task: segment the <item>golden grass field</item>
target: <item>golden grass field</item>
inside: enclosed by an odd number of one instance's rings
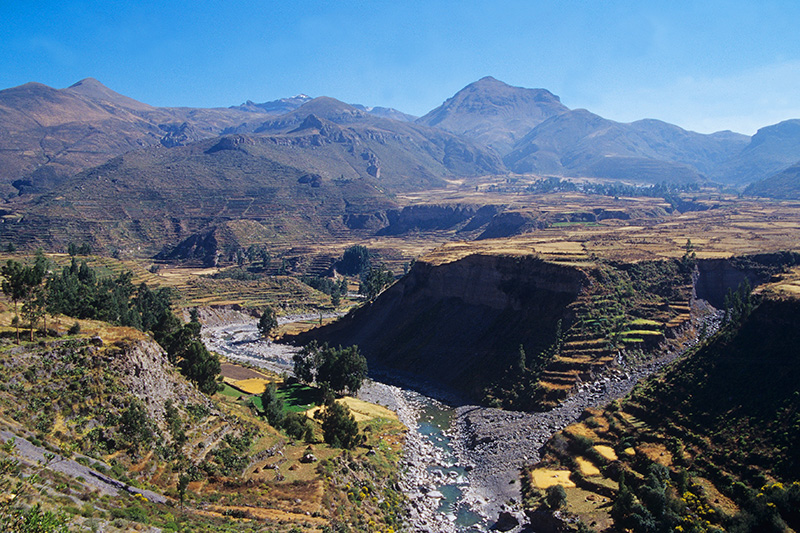
[[[530,472],[532,482],[535,487],[542,490],[555,485],[560,485],[566,488],[576,487],[576,484],[569,479],[570,474],[570,470],[559,470],[544,468],[537,468]]]
[[[224,381],[235,388],[249,394],[259,395],[263,393],[269,383],[278,383],[282,380],[278,378],[272,379],[254,378],[239,380],[233,380],[229,378],[223,378]]]
[[[609,461],[615,461],[619,459],[613,448],[609,446],[605,445],[596,445],[592,448],[603,457]]]
[[[339,403],[345,404],[350,410],[357,422],[365,422],[371,420],[380,418],[392,420],[397,420],[397,415],[392,411],[382,406],[366,402],[349,396],[335,400]],[[320,409],[320,407],[315,407],[304,412],[309,418],[313,418]]]

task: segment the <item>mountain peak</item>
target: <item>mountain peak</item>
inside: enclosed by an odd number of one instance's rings
[[[560,101],[559,97],[544,89],[531,89],[511,86],[491,76],[487,76],[464,87],[440,106],[418,120],[422,124],[438,127],[445,130],[470,137],[493,147],[501,154],[509,153],[514,143],[546,119],[570,111]]]
[[[367,114],[351,105],[350,105],[331,97],[323,96],[312,99],[305,103],[290,114],[296,115],[303,118],[313,114],[317,117],[338,122],[347,117],[355,118],[362,117]]]
[[[68,88],[73,89],[81,88],[85,89],[94,90],[103,90],[108,91],[109,89],[96,79],[92,77],[88,77],[79,81],[68,87]]]
[[[140,110],[153,108],[149,105],[120,94],[110,89],[94,78],[89,77],[81,80],[63,90],[63,91],[83,96],[92,99],[105,101],[130,109],[136,109]]]

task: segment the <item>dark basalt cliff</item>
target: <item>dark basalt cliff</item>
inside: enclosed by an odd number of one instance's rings
[[[569,321],[568,304],[574,301],[589,281],[585,273],[578,269],[545,262],[534,257],[472,255],[450,263],[436,265],[421,261],[416,263],[408,274],[382,294],[376,301],[356,310],[336,323],[307,334],[332,344],[357,344],[368,359],[372,369],[389,369],[411,374],[457,392],[473,400],[480,400],[484,387],[516,361],[520,343],[531,353],[543,350],[553,342],[559,320]]]

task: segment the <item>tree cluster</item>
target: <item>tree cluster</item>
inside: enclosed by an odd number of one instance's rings
[[[355,245],[346,249],[342,257],[335,265],[336,270],[341,274],[354,276],[359,275],[369,270],[371,263],[371,255],[369,251],[365,246],[359,245]]]
[[[72,242],[70,242],[67,250],[69,255],[75,257],[73,256],[79,255],[86,256],[91,254],[92,252],[91,246],[87,243],[83,243],[79,245]]]
[[[263,311],[257,326],[259,332],[262,337],[268,338],[274,330],[278,327],[277,316],[275,311],[270,306],[266,306]]]
[[[134,288],[131,272],[124,272],[115,277],[100,277],[83,261],[79,264],[74,256],[69,266],[47,276],[49,266],[46,258],[39,252],[32,265],[27,266],[11,259],[0,270],[4,278],[2,285],[3,291],[14,303],[16,315],[18,301],[23,303],[22,314],[30,325],[32,342],[34,329],[43,316],[60,314],[79,319],[103,320],[115,325],[133,327],[153,334],[154,339],[165,349],[171,362],[176,365],[187,378],[196,382],[201,391],[210,395],[217,390],[216,377],[220,371],[219,359],[206,349],[200,338],[200,324],[195,320],[185,325],[171,310],[173,291],[167,288],[152,290],[144,283]],[[70,331],[79,332],[79,326]]]
[[[372,267],[362,275],[359,291],[368,301],[375,299],[384,289],[393,283],[394,279],[394,275],[392,271],[386,269],[384,265],[380,265],[376,267]]]
[[[44,315],[46,307],[46,293],[43,284],[48,267],[46,258],[39,252],[36,257],[33,265],[23,265],[13,260],[8,260],[7,264],[1,268],[0,272],[3,276],[2,291],[13,301],[14,307],[17,343],[20,343],[19,332],[19,322],[18,303],[23,302],[22,313],[30,325],[30,341],[34,340],[34,330],[39,319]]]
[[[347,279],[341,278],[338,282],[334,279],[325,277],[304,275],[300,279],[302,282],[319,291],[331,296],[332,305],[338,307],[342,297],[346,296],[348,289]]]
[[[316,383],[326,386],[337,393],[344,394],[346,390],[351,394],[356,394],[367,375],[367,361],[356,346],[334,348],[330,347],[326,343],[319,345],[316,341],[312,341],[293,357],[295,374],[298,379],[306,383]]]
[[[334,447],[348,449],[353,449],[364,441],[364,435],[359,433],[357,423],[349,409],[346,405],[334,401],[327,404],[323,410],[318,413],[321,423],[325,442]]]
[[[745,279],[737,288],[735,291],[729,288],[724,298],[724,309],[723,324],[739,324],[751,313],[755,306],[754,300],[751,294],[752,290],[749,280]]]
[[[620,479],[620,489],[611,511],[615,526],[623,530],[630,530],[646,533],[651,533],[673,531],[681,522],[686,510],[686,505],[671,489],[669,469],[655,462],[649,468],[644,481],[634,488],[627,485],[625,475]]]
[[[346,295],[348,287],[346,279],[342,278],[338,281],[331,278],[316,276],[305,275],[300,278],[302,282],[319,291],[329,295],[339,294],[341,296]]]

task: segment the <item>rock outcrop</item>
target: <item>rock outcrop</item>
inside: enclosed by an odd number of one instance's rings
[[[479,399],[484,387],[512,364],[522,343],[530,353],[537,353],[553,342],[558,320],[569,320],[568,304],[574,301],[588,280],[584,272],[579,269],[545,262],[533,256],[518,257],[473,255],[454,262],[438,265],[419,260],[406,276],[382,294],[378,300],[359,309],[332,325],[310,334],[334,344],[357,344],[366,355],[372,369],[386,368],[420,376],[474,399]]]

